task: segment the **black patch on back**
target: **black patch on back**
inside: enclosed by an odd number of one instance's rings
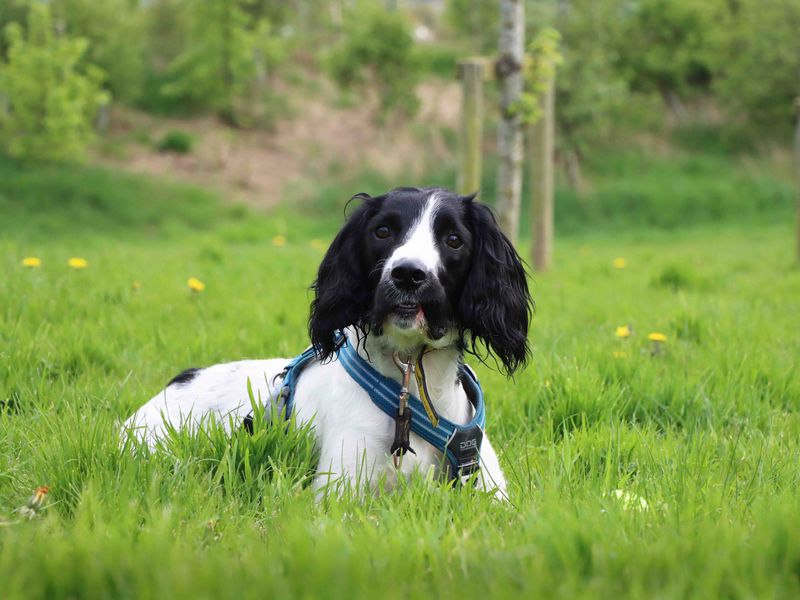
[[[167,387],[174,384],[182,385],[191,382],[199,373],[202,370],[198,368],[190,368],[183,371],[174,377],[167,385]]]

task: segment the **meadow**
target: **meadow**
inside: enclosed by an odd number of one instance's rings
[[[800,592],[800,381],[797,370],[800,270],[792,263],[792,186],[763,167],[688,155],[676,160],[608,159],[586,198],[561,191],[559,221],[568,235],[557,238],[555,269],[530,279],[537,307],[531,334],[533,361],[513,382],[473,360],[487,395],[489,429],[510,482],[511,503],[500,505],[481,493],[414,479],[396,493],[370,497],[330,497],[319,503],[307,485],[315,463],[308,432],[256,425],[255,434],[178,436],[164,453],[119,446],[119,422],[185,367],[250,357],[293,356],[305,348],[309,285],[350,193],[383,191],[376,176],[322,190],[305,205],[280,207],[268,215],[223,203],[210,192],[91,168],[28,167],[0,160],[0,597],[11,598],[271,597],[275,598],[552,597],[797,597]],[[28,521],[18,510],[41,484],[50,490],[36,517]],[[205,287],[194,293],[186,283],[193,276]],[[82,269],[68,265],[69,258],[85,258]],[[25,257],[41,259],[39,266],[23,267]]]

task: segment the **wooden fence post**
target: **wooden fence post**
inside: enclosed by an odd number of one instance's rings
[[[797,122],[794,141],[794,166],[796,185],[796,217],[797,221],[796,228],[796,259],[800,263],[800,97],[796,97],[794,103],[797,118]]]
[[[459,76],[462,82],[461,139],[461,156],[457,187],[460,194],[468,194],[479,192],[481,188],[483,124],[483,83],[485,75],[484,61],[480,59],[464,59],[459,64]]]
[[[545,271],[551,266],[554,228],[554,146],[555,124],[555,80],[553,76],[550,80],[542,102],[542,114],[539,120],[529,129],[531,158],[529,162],[532,187],[532,260],[535,271]]]
[[[516,244],[518,233],[522,183],[522,164],[523,142],[522,119],[517,107],[523,88],[523,79],[522,66],[524,50],[524,2],[520,0],[500,0],[500,28],[499,57],[495,66],[495,71],[500,87],[500,121],[498,127],[498,159],[496,207],[500,226],[512,242]]]

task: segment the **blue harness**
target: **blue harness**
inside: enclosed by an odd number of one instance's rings
[[[467,425],[458,425],[440,416],[436,427],[428,420],[422,401],[412,395],[408,395],[408,407],[412,412],[411,430],[445,455],[449,465],[451,478],[458,480],[479,470],[479,459],[485,421],[485,408],[482,390],[476,375],[468,366],[461,364],[458,371],[458,377],[474,410],[474,417]],[[347,373],[366,391],[375,405],[394,420],[399,407],[401,384],[379,373],[357,353],[345,336],[340,336],[337,352],[338,360]],[[310,347],[294,359],[284,368],[282,385],[278,397],[287,420],[293,415],[295,389],[300,375],[306,366],[317,357],[314,347]]]

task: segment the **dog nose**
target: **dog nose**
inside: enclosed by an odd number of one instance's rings
[[[394,283],[399,289],[410,291],[418,289],[427,280],[427,275],[423,264],[413,261],[403,261],[394,266],[391,272],[391,276]]]

